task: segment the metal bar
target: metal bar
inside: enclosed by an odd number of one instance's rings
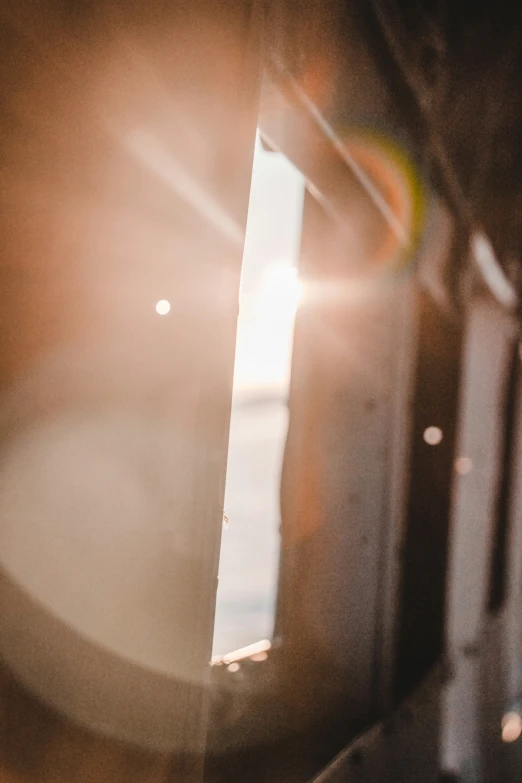
[[[484,757],[480,677],[484,627],[491,569],[491,555],[498,488],[501,475],[503,404],[510,363],[514,329],[514,321],[489,299],[475,297],[470,306],[465,347],[456,468],[450,537],[450,560],[447,611],[447,645],[454,676],[445,695],[443,750],[443,767],[460,775],[464,781],[482,779]]]
[[[517,358],[518,367],[516,375],[516,394],[513,447],[510,457],[510,480],[505,565],[505,599],[496,622],[496,626],[491,629],[492,645],[491,653],[497,657],[500,675],[496,683],[498,708],[492,717],[493,727],[497,740],[497,755],[499,778],[509,783],[515,783],[520,779],[522,772],[522,751],[519,743],[501,743],[501,726],[500,717],[509,712],[520,715],[522,710],[522,566],[522,388],[520,380],[520,354]]]
[[[516,430],[514,451],[512,456],[513,478],[510,507],[511,523],[508,530],[509,542],[507,548],[507,586],[506,613],[508,617],[508,640],[506,646],[506,655],[508,662],[508,697],[514,700],[519,699],[522,694],[522,672],[520,666],[522,644],[521,640],[522,632],[522,473],[522,388],[519,377],[517,411],[515,424]]]
[[[483,281],[498,303],[508,310],[514,310],[518,303],[518,297],[514,287],[507,277],[496,257],[492,246],[489,240],[482,232],[478,231],[473,234],[470,241],[471,247],[472,258],[480,274]]]
[[[401,292],[397,306],[396,321],[391,327],[395,331],[394,340],[395,367],[391,385],[393,392],[388,470],[388,476],[386,481],[385,510],[382,516],[382,532],[381,558],[378,570],[380,589],[379,601],[381,609],[376,618],[375,693],[374,701],[380,715],[388,712],[392,706],[396,672],[398,631],[407,509],[407,496],[409,487],[411,448],[411,406],[414,392],[416,359],[418,347],[418,295],[416,280],[410,280]]]

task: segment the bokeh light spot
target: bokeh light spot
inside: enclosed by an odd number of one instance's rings
[[[466,475],[470,473],[473,467],[473,461],[468,457],[458,457],[455,462],[455,468],[456,472],[460,475]]]
[[[443,433],[441,429],[435,426],[431,426],[426,428],[423,434],[423,439],[428,445],[433,446],[440,444],[443,438]]]
[[[502,730],[502,740],[507,743],[515,742],[520,736],[522,732],[522,716],[517,712],[508,712],[503,716],[501,724]]]
[[[163,299],[157,302],[155,307],[156,311],[159,315],[166,315],[170,312],[171,308],[170,301]]]

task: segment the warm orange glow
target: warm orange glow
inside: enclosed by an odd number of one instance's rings
[[[383,218],[373,232],[373,245],[367,247],[366,269],[373,275],[386,273],[401,274],[415,259],[424,224],[425,205],[422,185],[417,168],[405,149],[395,143],[392,138],[361,130],[348,129],[345,133],[343,151],[349,165],[372,198]]]

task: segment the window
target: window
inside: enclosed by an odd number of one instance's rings
[[[219,656],[272,635],[276,594],[279,545],[279,482],[287,423],[287,403],[294,319],[300,293],[297,269],[304,189],[304,178],[283,155],[264,150],[258,137],[256,145],[242,274],[234,382],[234,389],[225,501],[225,516],[221,552],[214,638],[214,655]]]

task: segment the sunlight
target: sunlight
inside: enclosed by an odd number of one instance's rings
[[[258,137],[255,151],[240,291],[232,411],[224,512],[230,523],[222,536],[213,653],[220,663],[226,655],[229,672],[237,671],[240,666],[237,656],[258,662],[266,660],[273,630],[278,572],[280,512],[279,487],[288,413],[287,407],[295,314],[303,294],[296,266],[298,262],[305,183],[303,177],[282,154],[265,151]]]
[[[522,718],[518,712],[512,711],[507,713],[503,716],[501,724],[502,734],[502,740],[507,743],[515,742],[520,736],[522,732]]]
[[[293,321],[299,302],[302,297],[302,285],[298,277],[298,269],[294,266],[290,266],[283,261],[278,264],[274,264],[267,269],[264,275],[259,296],[259,307],[261,312],[278,323],[286,326]]]
[[[259,287],[251,296],[242,298],[239,320],[234,382],[236,390],[252,388],[283,388],[288,381],[289,376],[295,314],[303,294],[302,284],[299,280],[297,268],[284,259],[268,266],[263,273]]]

